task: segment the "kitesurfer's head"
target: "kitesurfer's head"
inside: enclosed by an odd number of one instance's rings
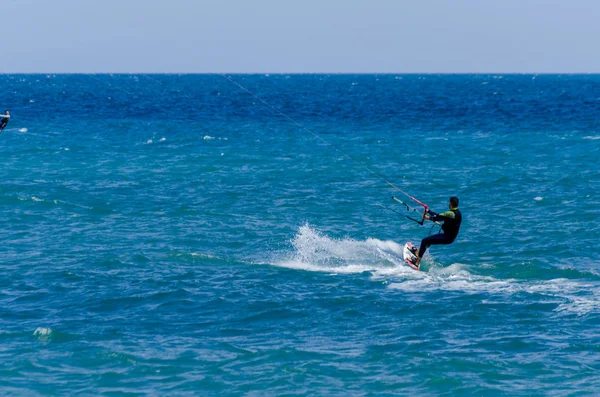
[[[449,200],[449,207],[452,208],[457,208],[459,204],[459,200],[458,197],[454,196],[451,196]]]
[[[10,114],[8,109],[7,111],[6,109],[5,114],[8,115]]]

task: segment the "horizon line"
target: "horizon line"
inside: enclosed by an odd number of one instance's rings
[[[263,75],[267,76],[272,75],[600,75],[600,72],[138,72],[57,72],[41,72],[0,72],[0,75],[134,75],[138,74],[143,75]]]

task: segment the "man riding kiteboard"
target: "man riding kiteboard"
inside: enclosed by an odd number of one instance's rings
[[[427,249],[432,245],[443,245],[453,243],[459,232],[462,220],[462,216],[460,210],[458,209],[459,201],[458,197],[452,196],[449,200],[449,211],[439,214],[438,214],[425,208],[424,220],[430,220],[436,222],[442,222],[442,226],[441,226],[443,233],[436,234],[425,238],[422,241],[419,249],[411,245],[407,248],[417,257],[410,263],[417,269],[419,268],[421,260]]]

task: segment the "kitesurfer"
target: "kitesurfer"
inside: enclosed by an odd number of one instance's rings
[[[5,113],[6,114],[0,114],[0,119],[1,117],[0,124],[0,134],[5,127],[10,119],[10,113],[7,109]]]
[[[453,243],[459,233],[462,217],[460,210],[458,209],[459,201],[457,197],[454,196],[449,198],[449,211],[439,214],[429,210],[426,210],[427,214],[424,219],[436,222],[442,222],[442,232],[425,238],[421,242],[420,248],[411,250],[417,258],[414,264],[417,268],[419,267],[421,260],[428,247],[432,245],[441,245]]]

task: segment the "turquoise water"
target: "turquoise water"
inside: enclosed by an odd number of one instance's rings
[[[600,174],[600,76],[518,75],[236,75],[230,77],[243,88],[218,75],[0,75],[0,104],[14,116],[0,137],[0,240],[0,395],[481,395],[594,395],[600,391]],[[417,243],[431,231],[404,218],[390,196],[400,194],[384,182],[389,181],[441,212],[446,208],[449,195],[459,195],[464,219],[459,239],[451,246],[433,247],[424,258],[422,273],[404,266],[397,252],[405,241]]]

